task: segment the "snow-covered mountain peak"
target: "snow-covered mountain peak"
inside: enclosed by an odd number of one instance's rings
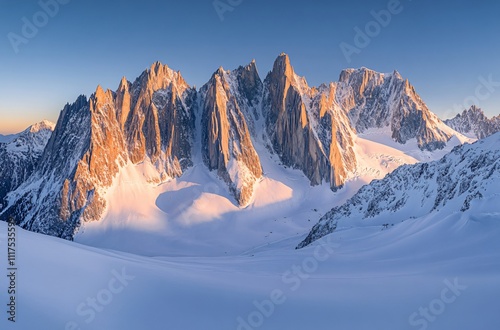
[[[481,139],[500,131],[500,115],[489,119],[485,114],[482,109],[474,105],[468,109],[463,111],[462,113],[451,119],[445,120],[446,124],[453,129],[471,138],[476,138]]]
[[[258,72],[255,60],[245,66],[241,66],[234,70],[225,70],[222,66],[213,74],[209,82],[200,89],[201,98],[206,97],[209,86],[220,88],[223,93],[218,93],[216,96],[226,98],[235,97],[240,103],[241,110],[247,121],[247,125],[249,125],[253,134],[254,126],[254,120],[260,118],[260,109],[257,108],[261,101],[262,93],[262,82]]]
[[[478,115],[484,115],[484,114],[483,110],[479,107],[475,105],[472,105],[469,109],[468,111],[464,110],[464,112],[474,113]]]
[[[479,107],[475,105],[472,105],[469,109],[465,109],[462,113],[457,114],[456,118],[461,118],[466,119],[470,121],[476,121],[474,122],[482,121],[488,119],[483,110]]]
[[[345,110],[348,114],[352,124],[358,133],[362,133],[369,129],[375,128],[379,129],[389,127],[391,132],[391,138],[400,144],[404,144],[415,138],[420,149],[431,151],[444,148],[455,133],[431,112],[407,79],[403,79],[398,73],[383,74],[365,68],[344,70],[340,75],[339,82],[337,101]]]
[[[238,67],[235,71],[240,73],[247,72],[247,74],[252,75],[259,75],[258,73],[257,64],[255,59],[254,59],[247,65]],[[260,80],[260,77],[259,78]]]
[[[47,120],[44,120],[40,122],[32,125],[29,128],[30,133],[38,133],[42,131],[48,131],[52,132],[53,131],[55,127],[55,123],[52,122]]]
[[[173,78],[180,75],[180,72],[176,71],[175,71],[169,67],[169,66],[158,61],[157,61],[153,63],[148,71],[150,77],[166,77],[167,79],[174,80]]]
[[[400,73],[396,70],[395,69],[392,73],[392,75],[395,79],[399,79],[399,80],[403,79],[403,78]]]
[[[95,92],[91,95],[90,99],[95,100],[98,102],[102,102],[101,103],[110,98],[113,98],[113,92],[109,89],[104,90],[101,85],[98,85]]]
[[[295,72],[294,68],[291,63],[290,57],[287,54],[283,53],[275,60],[272,72],[268,75],[268,79],[271,76],[275,78],[280,80],[282,84],[285,84],[285,89],[291,86],[299,93],[305,104],[308,104],[313,95],[316,89],[310,88],[305,77],[299,75]]]
[[[226,73],[231,71],[229,70],[225,70],[223,66],[221,66],[214,72],[213,76],[222,76]]]
[[[386,78],[394,78],[398,80],[405,80],[397,70],[393,70],[393,72],[389,73],[382,73],[372,69],[363,66],[359,68],[348,68],[341,71],[339,78],[339,82],[345,82],[351,79],[359,80],[359,78],[369,80],[375,78],[379,81]]]
[[[48,120],[43,120],[43,121],[36,123],[32,125],[22,132],[17,135],[15,139],[7,143],[7,149],[13,152],[23,152],[29,150],[33,152],[41,153],[49,139],[56,125]]]

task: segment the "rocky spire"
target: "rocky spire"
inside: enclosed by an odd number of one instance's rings
[[[335,111],[335,98],[332,93],[336,89],[325,90],[323,94],[319,94],[318,90],[309,88],[305,80],[295,74],[289,58],[286,54],[281,54],[275,62],[272,71],[265,80],[265,89],[264,112],[266,116],[266,127],[273,147],[285,165],[301,169],[314,186],[326,181],[334,190],[342,186],[346,179],[346,174],[348,170],[355,168],[356,161],[351,147],[352,143],[351,131],[345,123],[347,117],[341,112]],[[343,119],[344,123],[339,124]]]
[[[252,120],[249,114],[249,108],[259,99],[262,88],[256,69],[255,62],[246,67],[241,67],[234,72],[226,71],[222,68],[216,71],[208,83],[201,88],[202,100],[202,153],[204,162],[210,170],[216,170],[218,174],[229,186],[239,205],[246,206],[252,197],[255,182],[263,175],[259,157],[255,151],[247,121]]]

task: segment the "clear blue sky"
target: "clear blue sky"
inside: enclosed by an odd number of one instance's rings
[[[27,44],[19,44],[16,54],[8,36],[10,32],[22,36],[23,16],[33,23],[33,14],[43,26],[44,15],[35,15],[42,9],[36,0],[2,0],[0,15],[0,134],[14,132],[44,118],[55,121],[65,103],[74,101],[79,94],[90,95],[98,85],[115,90],[122,76],[132,80],[153,62],[158,60],[181,72],[189,84],[199,86],[205,83],[219,66],[232,69],[256,59],[262,78],[268,73],[275,58],[282,52],[288,53],[298,74],[306,76],[310,86],[337,80],[342,68],[363,66],[382,72],[392,72],[395,68],[414,85],[431,110],[444,117],[455,115],[454,105],[464,104],[466,97],[475,96],[480,77],[500,82],[500,5],[498,1],[464,1],[400,0],[402,11],[392,15],[391,22],[372,37],[369,45],[360,49],[360,54],[353,54],[351,63],[346,60],[339,45],[344,42],[354,46],[355,26],[363,29],[374,19],[369,12],[387,9],[389,0],[352,0],[343,2],[327,0],[296,1],[290,0],[244,0],[231,11],[225,12],[222,22],[213,5],[213,0],[165,1],[95,1],[69,0],[33,37],[27,38]],[[493,87],[491,93],[483,88],[479,104],[489,116],[500,113],[500,87]],[[239,0],[220,0],[225,3]]]

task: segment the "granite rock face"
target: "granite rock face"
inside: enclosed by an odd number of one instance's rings
[[[266,130],[274,150],[280,157],[283,164],[302,170],[310,180],[312,185],[317,185],[327,181],[334,190],[342,186],[346,178],[346,173],[356,167],[356,160],[352,148],[353,142],[352,137],[353,133],[346,115],[336,104],[335,95],[336,86],[333,84],[329,86],[322,86],[319,90],[308,86],[305,79],[296,75],[287,55],[283,54],[276,60],[272,71],[266,78],[264,95],[263,112],[266,119]]]
[[[192,165],[191,159],[192,145],[194,133],[194,116],[197,95],[196,90],[188,85],[180,74],[157,62],[153,64],[150,70],[146,71],[131,85],[124,81],[120,85],[117,95],[120,122],[125,138],[129,157],[134,164],[141,162],[146,156],[157,168],[161,177],[152,180],[160,181],[168,177],[180,176],[185,169]]]
[[[215,72],[211,79],[200,91],[202,106],[201,123],[202,151],[203,161],[209,170],[216,170],[219,177],[228,184],[239,205],[246,206],[249,202],[253,194],[254,184],[262,175],[262,168],[259,157],[254,148],[250,131],[255,127],[254,122],[258,116],[257,109],[262,91],[262,85],[254,61],[251,64],[233,71],[225,71],[221,68]]]

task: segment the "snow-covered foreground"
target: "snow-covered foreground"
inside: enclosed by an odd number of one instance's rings
[[[436,214],[398,224],[384,231],[378,226],[340,230],[302,250],[293,249],[305,236],[300,235],[232,256],[200,257],[147,257],[94,248],[17,229],[18,292],[17,321],[14,326],[6,321],[6,313],[0,320],[0,329],[205,329],[209,330],[240,329],[382,329],[386,330],[419,329],[499,329],[498,298],[500,294],[500,233],[499,214],[493,212],[494,206],[485,214],[470,217],[459,212],[443,218]],[[2,265],[6,259],[6,223],[0,221],[0,246]],[[0,281],[2,305],[6,306],[6,279]]]

